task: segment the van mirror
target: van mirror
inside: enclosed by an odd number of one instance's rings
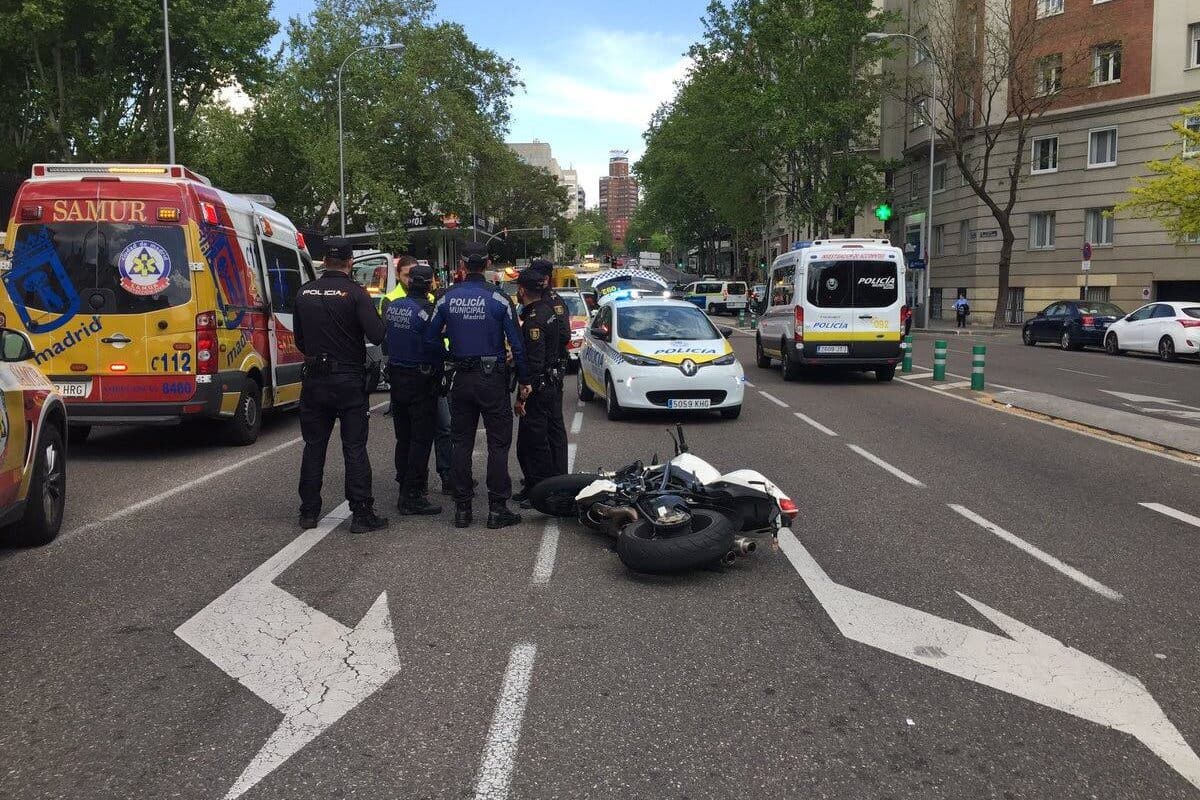
[[[26,361],[32,359],[35,353],[30,340],[22,333],[13,329],[3,328],[0,332],[0,362],[10,363]]]

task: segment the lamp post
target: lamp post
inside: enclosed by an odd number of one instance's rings
[[[163,0],[164,47],[165,57],[166,96],[167,112],[168,151],[168,160],[170,164],[175,164],[175,146],[173,108],[173,95],[171,75],[171,62],[169,36],[169,23],[168,0]]]
[[[923,327],[928,327],[930,315],[931,279],[934,185],[934,166],[936,151],[936,131],[933,104],[937,91],[937,65],[931,62],[931,70],[933,74],[933,81],[926,111],[926,117],[929,128],[929,176],[928,196],[926,213],[925,258],[925,275],[922,306],[923,310],[922,319]],[[864,35],[862,42],[875,42],[893,38],[905,38],[918,47],[922,46],[921,40],[910,34],[895,32],[872,32]]]
[[[337,74],[338,128],[339,166],[339,210],[340,222],[339,229],[341,237],[345,235],[345,188],[343,112],[342,93],[342,72],[349,59],[359,53],[371,50],[400,50],[403,46],[400,42],[381,45],[370,45],[358,48],[346,56],[339,67]]]

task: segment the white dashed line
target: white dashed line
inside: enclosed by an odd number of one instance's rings
[[[759,390],[758,393],[766,399],[783,408],[789,408],[788,404],[765,391]]]
[[[1107,379],[1112,379],[1108,376],[1095,373],[1065,368],[1056,368],[1065,372],[1082,375]]]
[[[523,718],[528,702],[528,696],[537,648],[536,644],[526,643],[513,647],[505,672],[499,698],[488,733],[487,742],[479,769],[474,796],[475,800],[506,800],[515,766]]]
[[[949,508],[989,532],[1004,540],[1075,581],[1109,600],[1120,601],[1124,599],[1121,594],[1058,559],[1017,536],[1005,530],[961,505],[949,504]]]
[[[582,411],[577,411],[574,415],[570,431],[571,434],[578,435],[580,432],[584,416]]]
[[[829,436],[835,437],[839,434],[804,414],[799,412],[794,412],[794,415],[799,419],[821,432]]]
[[[567,472],[569,473],[573,472],[574,465],[576,457],[577,447],[577,443],[569,443],[567,449]]]
[[[548,583],[553,572],[556,558],[559,535],[558,523],[556,519],[550,519],[546,524],[535,563],[532,581],[535,586]]]
[[[1200,528],[1200,518],[1159,503],[1149,503],[1143,502],[1138,505],[1148,509],[1173,518],[1198,528]]]
[[[746,386],[751,388],[755,388],[755,384],[747,380],[744,381],[744,382]]]
[[[847,445],[850,449],[874,464],[904,481],[914,486],[921,488],[925,488],[925,484],[903,471],[856,445]]]

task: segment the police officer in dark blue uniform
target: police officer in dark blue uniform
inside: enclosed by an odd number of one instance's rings
[[[530,394],[529,377],[521,337],[508,299],[485,280],[484,271],[489,264],[486,246],[473,242],[464,244],[461,253],[467,273],[465,280],[451,287],[436,305],[434,316],[424,335],[428,345],[444,335],[449,338],[450,364],[453,374],[450,399],[453,450],[452,471],[456,504],[455,527],[464,528],[472,522],[472,454],[478,422],[482,415],[487,437],[487,485],[489,501],[488,528],[495,529],[517,524],[521,518],[506,507],[511,494],[511,480],[508,470],[508,455],[513,435],[513,412],[510,406],[505,346],[507,340],[519,386],[519,396],[523,399]]]
[[[522,304],[521,327],[533,392],[526,399],[517,401],[516,411],[520,417],[518,429],[517,456],[526,480],[525,491],[526,496],[542,481],[558,474],[551,450],[550,428],[554,417],[561,419],[562,381],[558,368],[559,330],[565,322],[556,315],[540,274],[526,269],[518,279],[519,297]],[[522,501],[523,508],[531,507],[527,498]]]
[[[327,448],[335,419],[339,422],[345,466],[345,493],[352,511],[351,533],[362,533],[387,527],[388,519],[377,516],[373,510],[372,476],[366,448],[369,416],[366,367],[366,340],[379,345],[384,339],[384,326],[367,291],[350,277],[353,249],[352,240],[332,237],[328,241],[324,273],[316,280],[301,286],[295,303],[294,330],[296,346],[306,356],[300,402],[300,422],[304,443],[299,490],[301,500],[300,525],[307,530],[317,526],[321,508],[321,489]]]
[[[433,303],[429,295],[434,273],[430,266],[417,264],[411,267],[406,296],[388,302],[384,314],[386,333],[385,346],[388,357],[392,416],[396,438],[395,453],[396,480],[401,485],[397,507],[402,515],[435,515],[441,513],[441,507],[431,504],[427,498],[428,465],[437,422],[437,406],[445,353],[440,338],[427,346],[424,335],[433,315]]]
[[[553,475],[567,474],[568,440],[562,413],[563,380],[569,361],[568,351],[571,333],[570,319],[565,302],[551,287],[551,278],[554,267],[550,260],[540,258],[533,261],[528,269],[541,276],[546,300],[560,322],[555,350],[551,369],[556,379],[547,389],[557,393],[559,402],[551,407],[547,433],[554,468]]]

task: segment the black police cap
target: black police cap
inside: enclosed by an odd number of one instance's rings
[[[326,259],[332,258],[345,260],[349,260],[353,258],[353,240],[346,237],[330,237],[325,240],[326,252]]]
[[[539,272],[535,271],[532,266],[520,272],[516,280],[518,285],[530,288],[540,289],[545,285],[545,276]]]
[[[534,272],[539,273],[545,278],[549,278],[552,274],[554,268],[553,264],[550,260],[542,258],[537,258],[532,261],[527,269]]]
[[[417,264],[412,267],[409,275],[410,281],[425,284],[431,284],[434,278],[434,273],[432,267],[428,265]]]
[[[460,251],[461,258],[470,265],[475,266],[484,266],[489,258],[488,250],[485,244],[477,242],[467,242],[462,247]]]

